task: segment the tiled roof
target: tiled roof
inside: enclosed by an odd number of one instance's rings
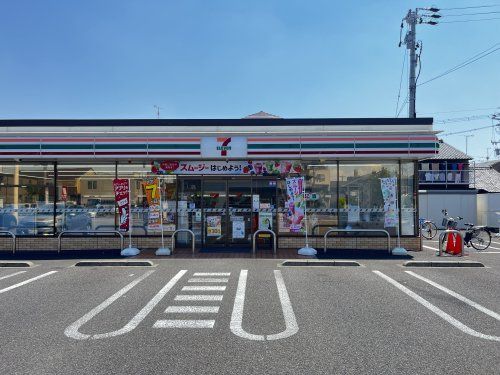
[[[429,159],[436,160],[472,160],[472,157],[452,146],[444,142],[439,142],[439,150],[437,154]]]
[[[471,173],[475,173],[475,185],[470,187],[480,190],[484,190],[488,192],[500,192],[500,173],[494,169],[485,167],[477,167],[477,164],[476,167]]]

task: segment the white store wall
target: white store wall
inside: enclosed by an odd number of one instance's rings
[[[475,190],[467,191],[466,190],[453,192],[449,191],[419,191],[419,217],[431,220],[435,222],[438,228],[442,228],[441,223],[444,216],[441,211],[443,209],[447,209],[450,217],[462,216],[465,219],[459,222],[459,228],[463,228],[463,222],[477,223],[477,191]]]
[[[498,228],[500,225],[500,193],[488,193],[484,194],[477,194],[477,207],[478,225],[485,225],[490,227],[494,227]]]

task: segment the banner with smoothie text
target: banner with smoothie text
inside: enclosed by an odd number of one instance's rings
[[[251,160],[243,161],[180,161],[167,160],[163,161],[153,161],[151,164],[152,173],[161,175],[166,174],[184,175],[195,174],[201,174],[206,175],[215,174],[219,175],[223,174],[232,175],[286,175],[294,173],[299,174],[303,172],[302,164],[298,161],[286,160],[277,160],[255,161]]]
[[[115,200],[118,207],[119,213],[119,230],[125,232],[129,230],[130,216],[130,200],[129,179],[117,179],[119,178],[113,180],[113,187],[115,196]]]
[[[290,232],[301,232],[305,231],[304,223],[305,209],[305,196],[304,198],[305,184],[304,177],[294,177],[290,178],[286,178],[287,202],[285,203],[288,217]]]
[[[390,177],[388,178],[380,178],[382,195],[384,202],[384,227],[397,227],[398,225],[397,195],[397,177]]]
[[[160,205],[160,194],[159,181],[157,177],[150,177],[152,178],[147,178],[142,182],[142,186],[145,194],[148,206],[148,219],[147,230],[161,230],[161,221],[160,214],[161,216]]]

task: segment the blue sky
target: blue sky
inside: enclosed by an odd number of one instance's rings
[[[400,21],[409,9],[434,5],[442,8],[491,4],[496,2],[472,1],[443,1],[436,3],[395,1],[193,0],[172,1],[50,0],[5,0],[0,3],[0,118],[155,118],[153,104],[161,106],[161,118],[238,118],[262,110],[285,117],[394,117],[404,50],[398,47]],[[500,51],[455,72],[418,88],[417,111],[419,116],[434,116],[437,120],[491,114],[494,110],[470,111],[471,109],[500,107]],[[418,26],[417,34],[423,45],[421,82],[433,77],[500,41],[498,31],[500,20]],[[490,147],[491,130],[484,130],[469,139],[469,153],[479,158],[486,156],[486,147]],[[491,125],[491,119],[437,124],[436,128],[450,132]],[[465,137],[459,135],[445,138],[450,143],[465,150]],[[484,11],[500,11],[500,7],[442,12],[450,14]],[[474,17],[448,17],[448,21]],[[406,97],[404,80],[401,101]],[[464,112],[435,113],[460,110]]]

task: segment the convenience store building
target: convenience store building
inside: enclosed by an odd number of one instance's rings
[[[252,235],[259,228],[272,229],[277,235],[278,249],[296,249],[304,245],[304,232],[292,232],[287,212],[286,178],[301,176],[305,178],[310,246],[323,248],[323,234],[330,228],[387,229],[395,241],[397,227],[384,228],[384,204],[380,183],[380,178],[397,177],[398,223],[403,247],[419,251],[418,226],[418,177],[417,160],[430,157],[437,152],[437,140],[431,118],[404,119],[396,118],[319,118],[287,119],[267,116],[263,113],[241,119],[75,120],[0,120],[0,227],[16,233],[18,250],[41,249],[57,249],[57,233],[66,229],[110,230],[118,227],[118,215],[115,207],[112,181],[116,178],[130,178],[134,245],[140,248],[159,248],[160,232],[147,229],[147,206],[142,184],[145,178],[157,176],[160,181],[164,213],[164,230],[166,235],[177,229],[189,229],[195,232],[196,248],[226,251],[250,247]],[[385,237],[356,234],[329,239],[331,247],[384,248]],[[99,240],[82,235],[64,239],[65,248],[109,248],[114,239]],[[178,238],[179,246],[187,245],[188,237],[182,233]],[[7,249],[10,242],[2,237],[0,247]]]

